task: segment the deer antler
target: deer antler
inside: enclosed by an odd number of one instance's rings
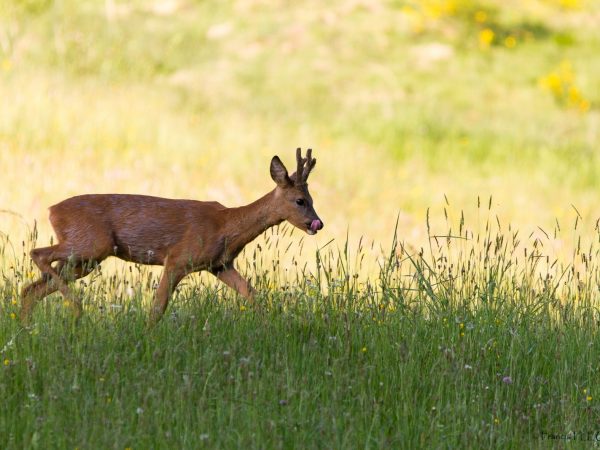
[[[304,184],[303,183],[302,177],[303,173],[303,169],[305,161],[305,160],[301,155],[301,148],[297,148],[296,152],[297,166],[295,180],[295,184],[298,185]]]
[[[308,149],[306,154],[306,158],[302,158],[301,153],[301,149],[297,147],[296,155],[297,163],[297,167],[295,181],[295,185],[301,185],[306,184],[307,179],[310,173],[315,166],[316,162],[316,159],[311,157],[312,149]]]

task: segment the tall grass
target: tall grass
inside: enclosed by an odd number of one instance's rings
[[[289,162],[296,147],[313,147],[319,163],[311,183],[318,210],[329,227],[321,246],[333,237],[343,240],[349,227],[353,244],[363,235],[368,242],[387,240],[400,209],[400,231],[421,245],[427,241],[419,223],[428,205],[438,205],[443,193],[466,209],[476,191],[483,196],[493,194],[501,215],[525,227],[550,227],[555,217],[564,222],[571,214],[571,202],[586,216],[598,216],[597,198],[600,93],[596,81],[600,47],[593,19],[598,11],[597,2],[583,1],[571,8],[556,0],[535,0],[508,5],[501,1],[337,2],[285,5],[246,1],[198,2],[191,0],[160,1],[32,0],[8,3],[0,12],[0,165],[4,170],[0,206],[39,224],[42,241],[50,237],[45,208],[69,196],[90,192],[128,192],[219,201],[231,207],[248,203],[272,188],[267,162],[276,153]],[[1,230],[19,240],[25,237],[21,222],[2,215]],[[569,107],[572,87],[589,103],[585,111]],[[485,48],[480,47],[480,32],[491,30],[495,39]],[[514,46],[505,45],[509,35],[517,40]]]
[[[461,218],[442,233],[429,229],[429,247],[413,248],[396,236],[379,257],[380,270],[376,277],[361,279],[360,268],[367,257],[361,243],[355,255],[332,244],[316,252],[312,266],[284,268],[259,252],[244,256],[245,271],[259,289],[258,306],[245,304],[228,289],[192,278],[180,287],[162,323],[150,330],[145,329],[147,304],[157,277],[142,267],[129,265],[118,271],[105,271],[77,284],[87,310],[77,326],[57,294],[50,297],[36,310],[33,327],[22,329],[14,318],[18,305],[16,293],[30,275],[31,263],[5,239],[1,254],[13,265],[3,270],[0,337],[2,366],[0,370],[0,444],[4,448],[40,447],[93,448],[249,447],[254,448],[391,448],[547,448],[559,436],[568,436],[583,448],[595,441],[600,413],[598,405],[598,272],[599,233],[577,248],[569,261],[552,260],[549,250],[553,235],[520,236],[517,230],[503,226],[487,209],[487,204],[480,206],[482,222],[471,229]],[[269,237],[275,243],[277,231]]]

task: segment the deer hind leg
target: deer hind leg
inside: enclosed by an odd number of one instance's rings
[[[151,309],[149,323],[151,326],[157,323],[162,317],[168,305],[169,300],[174,290],[180,281],[187,275],[188,271],[185,267],[171,266],[167,263],[156,291]]]
[[[33,249],[30,254],[33,261],[42,273],[42,278],[46,278],[53,282],[56,287],[65,297],[69,297],[68,287],[65,281],[61,278],[56,270],[52,265],[52,262],[59,261],[59,267],[62,269],[63,264],[67,263],[69,256],[68,254],[63,254],[60,244],[48,247]]]
[[[47,275],[44,275],[37,280],[24,287],[21,292],[21,302],[20,319],[23,325],[27,325],[36,303],[48,295],[56,291],[58,289],[51,282],[51,277]]]
[[[80,316],[82,311],[81,302],[79,298],[70,290],[67,283],[72,280],[80,278],[90,273],[93,265],[81,263],[81,259],[74,259],[74,265],[70,267],[69,262],[71,253],[65,251],[60,244],[56,245],[32,250],[31,255],[32,259],[42,273],[42,277],[23,289],[22,295],[23,301],[21,312],[21,316],[22,320],[27,321],[37,301],[57,290],[61,292],[65,299],[71,303],[74,309],[74,313],[76,317]],[[55,269],[52,265],[54,261],[59,261]]]
[[[49,275],[43,275],[39,279],[24,287],[21,293],[22,302],[21,306],[20,315],[21,322],[25,325],[27,325],[36,304],[44,298],[58,290],[58,288]],[[86,276],[93,271],[93,266],[80,264],[76,265],[68,272],[64,269],[66,265],[61,261],[57,266],[56,270],[65,281],[73,281]],[[77,315],[81,314],[81,302],[75,302],[74,307]]]
[[[44,274],[39,279],[24,287],[21,293],[22,303],[20,314],[21,323],[27,324],[35,306],[42,299],[58,290],[57,285],[49,274]],[[71,268],[63,261],[59,261],[55,270],[65,282],[73,281],[84,277],[91,273],[94,269],[93,264],[78,264]],[[76,298],[71,300],[75,310],[75,315],[78,317],[81,313],[81,302]]]
[[[51,276],[47,274],[43,274],[39,279],[24,287],[21,293],[22,302],[20,314],[20,319],[23,324],[27,324],[34,309],[36,304],[45,297],[57,291],[58,289]],[[55,270],[64,281],[73,281],[86,276],[93,271],[93,265],[78,264],[69,269],[64,262],[59,261]],[[81,303],[77,302],[75,306],[76,314],[81,312]]]

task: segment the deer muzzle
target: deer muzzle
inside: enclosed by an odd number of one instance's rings
[[[314,219],[310,224],[310,225],[307,231],[309,235],[313,235],[317,233],[317,231],[322,229],[323,227],[323,223],[322,221],[318,219]]]

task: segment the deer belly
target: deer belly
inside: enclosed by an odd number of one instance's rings
[[[149,233],[147,229],[142,228],[135,230],[131,230],[127,233],[120,233],[114,236],[114,255],[124,260],[138,263],[152,265],[163,265],[167,255],[178,240],[176,236],[163,233]]]
[[[119,246],[115,246],[115,251],[114,256],[127,261],[150,265],[164,265],[165,255],[164,249],[140,248],[136,248]]]

